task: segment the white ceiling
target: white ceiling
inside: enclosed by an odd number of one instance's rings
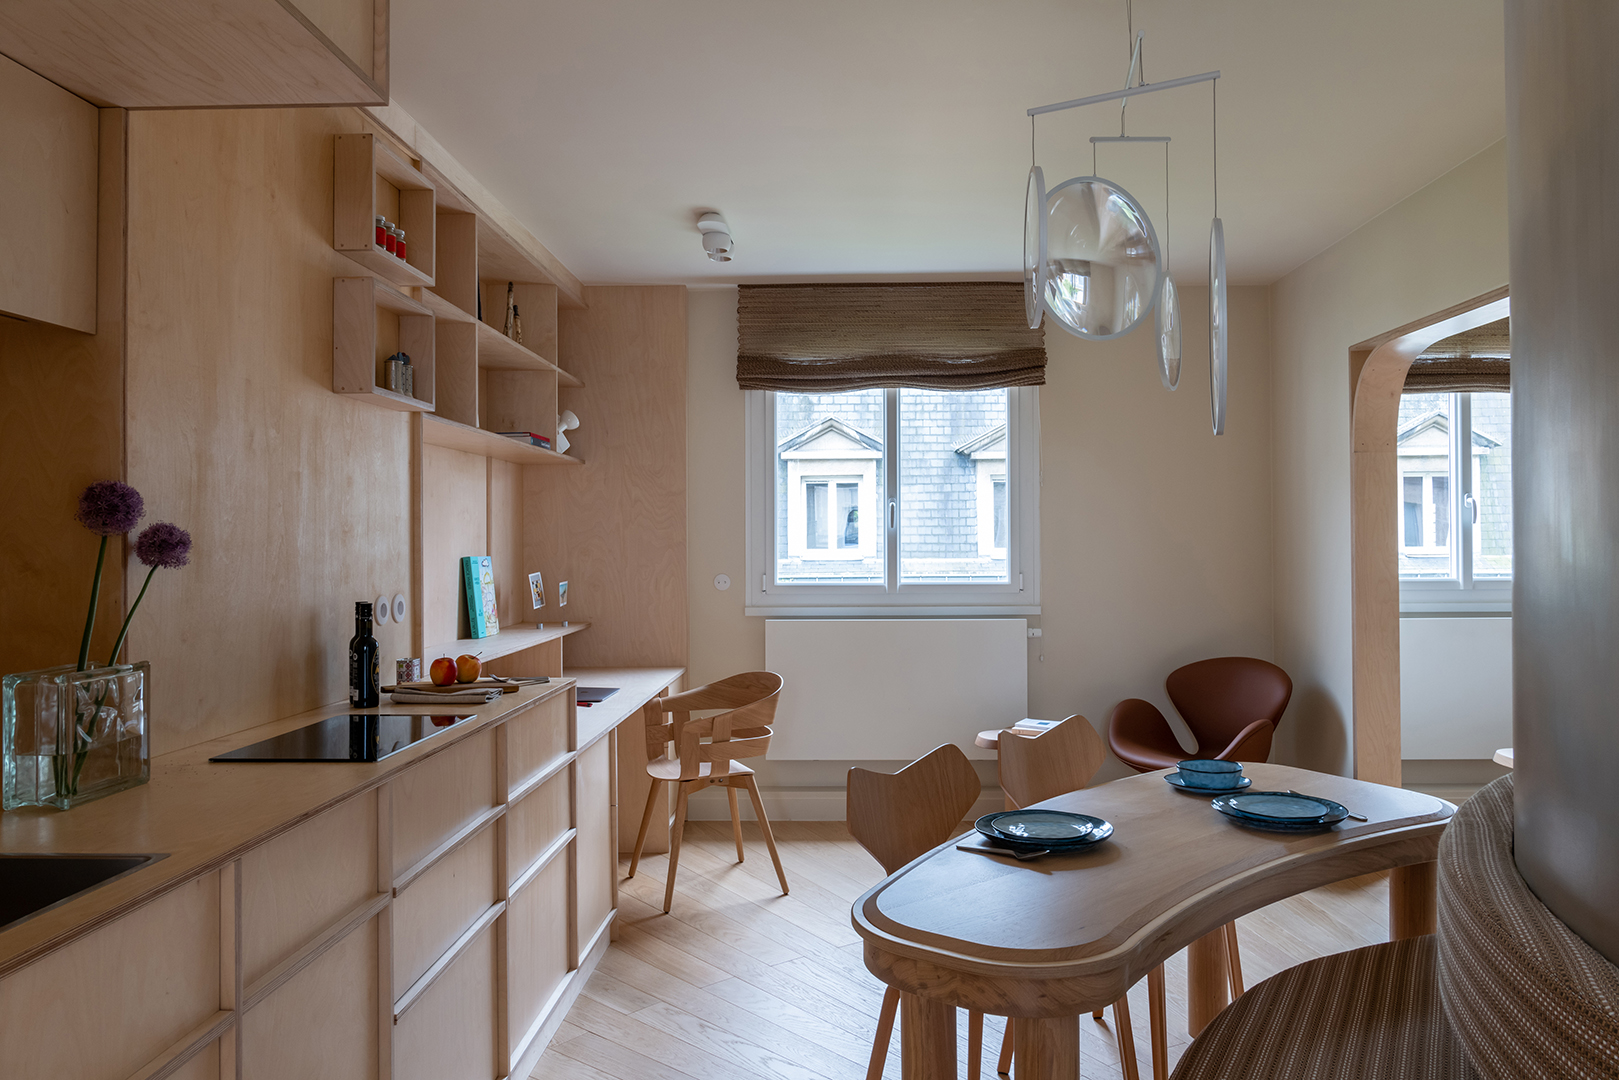
[[[1020,271],[1023,191],[1030,158],[1028,107],[1122,87],[1128,56],[1123,0],[445,0],[392,0],[393,97],[512,209],[586,283],[1010,275]],[[1145,75],[1153,82],[1219,68],[1220,204],[1233,280],[1269,283],[1504,135],[1503,21],[1498,0],[1136,0],[1135,25],[1147,33]],[[1171,253],[1178,277],[1205,281],[1211,185],[1208,84],[1133,99],[1130,132],[1171,135]],[[1116,103],[1039,118],[1037,152],[1049,185],[1090,171],[1090,134],[1118,134]],[[1102,146],[1099,171],[1133,191],[1163,232],[1163,158],[1159,147]],[[737,241],[735,262],[706,260],[693,222],[702,208],[723,212]]]

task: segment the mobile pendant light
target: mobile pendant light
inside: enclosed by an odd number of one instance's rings
[[[1169,215],[1169,137],[1126,135],[1124,111],[1130,97],[1207,82],[1217,86],[1219,70],[1149,85],[1143,76],[1141,60],[1144,35],[1132,33],[1131,62],[1123,90],[1027,109],[1031,122],[1031,166],[1026,193],[1024,251],[1025,308],[1031,329],[1047,314],[1072,335],[1104,341],[1130,332],[1154,315],[1159,376],[1166,389],[1175,390],[1181,374],[1181,333],[1179,296],[1153,224],[1139,202],[1119,185],[1095,174],[1095,147],[1098,142],[1161,142],[1165,150],[1165,240]],[[1039,115],[1116,100],[1121,101],[1120,136],[1093,137],[1093,175],[1074,178],[1048,190],[1034,150],[1034,121]],[[1226,405],[1227,333],[1226,279],[1223,228],[1218,215],[1217,186],[1210,244],[1210,364],[1211,410],[1214,434],[1223,434]],[[1213,128],[1217,163],[1217,122]]]

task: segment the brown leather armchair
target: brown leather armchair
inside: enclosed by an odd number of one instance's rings
[[[1165,681],[1168,695],[1199,745],[1191,754],[1182,749],[1163,714],[1152,703],[1139,699],[1125,699],[1113,710],[1108,723],[1108,745],[1121,761],[1140,772],[1173,767],[1181,760],[1194,757],[1260,762],[1267,761],[1274,731],[1291,697],[1292,683],[1286,672],[1274,664],[1254,658],[1224,657],[1199,661],[1174,670]]]

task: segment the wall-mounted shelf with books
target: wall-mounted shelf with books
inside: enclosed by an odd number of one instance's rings
[[[521,465],[580,465],[580,459],[529,444],[489,431],[435,415],[424,415],[423,436],[424,443],[506,461]]]
[[[463,654],[475,654],[486,662],[527,650],[581,631],[589,627],[589,622],[573,622],[567,626],[558,621],[542,624],[518,624],[502,627],[497,634],[483,638],[463,638],[434,644],[425,648],[423,658],[427,661],[442,656],[454,657]]]

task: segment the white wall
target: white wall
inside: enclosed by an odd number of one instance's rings
[[[1273,285],[1272,351],[1274,359],[1276,659],[1295,679],[1295,700],[1276,743],[1275,759],[1322,770],[1349,773],[1352,760],[1349,381],[1348,350],[1352,345],[1500,287],[1507,282],[1507,225],[1504,145],[1499,142],[1399,203]]]
[[[1402,759],[1433,760],[1449,759],[1482,760],[1491,758],[1497,748],[1512,746],[1512,619],[1491,617],[1400,619]]]
[[[1029,649],[1029,715],[1055,719],[1082,712],[1101,730],[1112,707],[1124,697],[1147,697],[1169,711],[1162,680],[1174,666],[1224,653],[1272,658],[1271,381],[1269,289],[1236,287],[1231,294],[1231,365],[1227,434],[1216,439],[1209,428],[1206,289],[1182,289],[1187,359],[1180,389],[1168,394],[1158,382],[1150,331],[1103,343],[1087,343],[1048,327],[1048,383],[1041,391],[1043,616],[1029,620],[1044,633]],[[690,680],[694,684],[764,664],[764,618],[744,616],[743,395],[735,383],[736,290],[694,288],[689,292],[688,493]],[[842,817],[841,786],[849,762],[766,762],[759,775],[764,789],[821,789],[828,798],[777,805],[836,807],[827,817]],[[723,572],[733,580],[729,591],[716,591],[714,577]],[[1123,775],[1125,767],[1111,760],[1101,776]],[[986,762],[985,779],[993,784],[993,764]]]

